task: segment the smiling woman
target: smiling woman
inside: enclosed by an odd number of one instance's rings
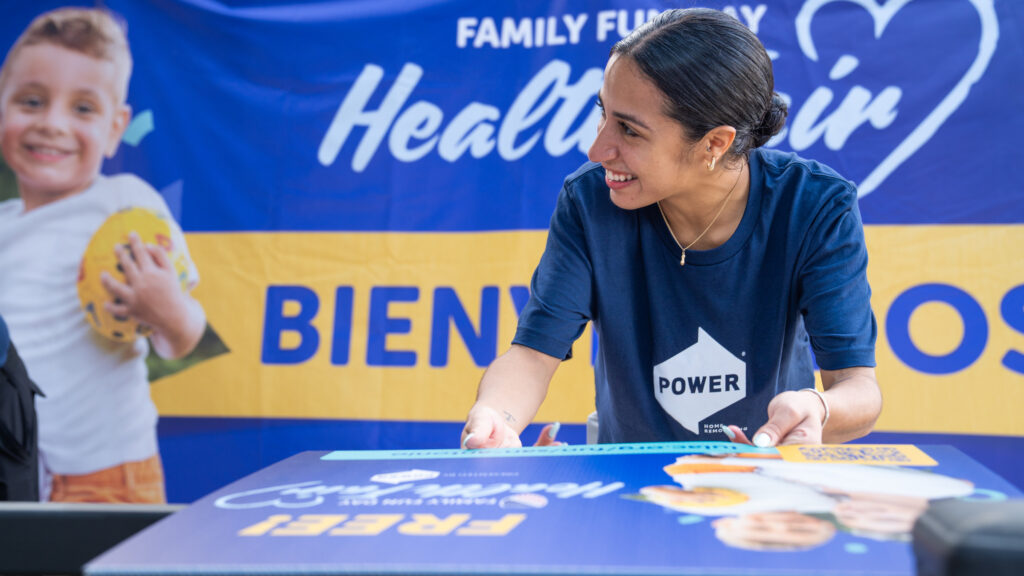
[[[552,219],[545,252],[536,270],[511,349],[488,367],[463,431],[463,446],[474,448],[520,445],[519,435],[544,400],[551,377],[589,321],[593,322],[601,344],[594,368],[600,442],[627,442],[728,439],[765,446],[794,443],[842,442],[867,434],[880,414],[881,400],[873,369],[876,328],[866,275],[867,256],[854,185],[820,163],[760,147],[783,128],[788,108],[775,91],[771,61],[757,37],[733,17],[715,10],[687,9],[665,11],[612,47],[598,101],[602,118],[586,164],[566,178]],[[814,362],[820,366],[824,392],[815,391]]]

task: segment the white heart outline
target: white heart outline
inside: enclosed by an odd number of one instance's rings
[[[964,75],[953,88],[927,116],[858,186],[858,196],[862,197],[871,193],[897,168],[929,140],[944,122],[957,110],[967,97],[972,85],[982,77],[994,53],[999,36],[999,26],[994,7],[994,0],[969,0],[978,13],[981,24],[978,55]],[[883,6],[872,0],[808,0],[802,7],[795,20],[798,43],[805,56],[812,61],[818,61],[818,56],[810,31],[810,25],[815,13],[826,4],[841,1],[858,4],[872,15],[875,24],[874,31],[876,39],[880,37],[886,26],[895,14],[912,0],[891,0]]]

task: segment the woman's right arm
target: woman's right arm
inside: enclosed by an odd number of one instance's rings
[[[560,363],[559,359],[527,347],[513,344],[507,352],[494,360],[484,373],[479,386],[476,402],[469,412],[462,434],[462,446],[472,449],[522,446],[519,435],[535,416],[545,397],[551,378]]]
[[[552,218],[544,252],[531,280],[529,300],[519,315],[517,331],[510,349],[492,362],[485,372],[479,385],[476,401],[470,410],[462,434],[462,447],[471,449],[521,446],[519,435],[535,416],[545,398],[550,381],[560,362],[569,356],[571,345],[581,334],[588,321],[593,319],[591,310],[593,274],[581,211],[566,184],[560,192]],[[590,179],[603,181],[603,174],[595,173]]]

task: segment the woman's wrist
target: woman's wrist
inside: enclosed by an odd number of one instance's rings
[[[800,391],[812,393],[818,397],[823,407],[824,411],[821,423],[822,428],[824,429],[830,417],[830,408],[828,402],[823,393],[814,388],[809,387],[798,390]]]

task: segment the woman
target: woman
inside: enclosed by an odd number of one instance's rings
[[[771,62],[757,37],[734,18],[712,9],[667,10],[613,47],[599,95],[603,116],[586,164],[565,180],[551,223],[546,249],[532,280],[530,301],[522,312],[513,345],[486,370],[463,432],[463,447],[478,448],[521,445],[518,435],[536,414],[559,362],[571,355],[571,345],[592,319],[600,341],[595,377],[600,443],[728,439],[762,445],[848,441],[869,433],[882,408],[873,368],[876,330],[866,275],[867,258],[855,187],[826,166],[777,151],[760,149],[784,124],[787,106],[774,91]],[[824,393],[814,390],[814,359],[819,364]]]

